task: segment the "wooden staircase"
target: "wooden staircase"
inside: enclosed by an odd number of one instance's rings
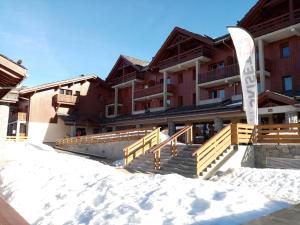
[[[176,173],[186,177],[194,177],[196,174],[196,161],[192,154],[200,145],[177,145],[177,156],[172,156],[170,149],[170,145],[167,145],[161,149],[160,160],[161,166],[160,170],[154,169],[154,159],[153,154],[149,152],[135,159],[132,163],[128,164],[125,168],[129,171],[133,172],[137,172],[157,174],[169,174]]]

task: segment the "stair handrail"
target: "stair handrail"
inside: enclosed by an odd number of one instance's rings
[[[123,149],[124,157],[124,164],[127,165],[133,160],[142,154],[143,154],[147,153],[149,149],[158,144],[159,144],[160,140],[160,127],[155,129],[150,133],[149,133],[140,139],[133,143]]]
[[[230,124],[225,127],[218,133],[216,134],[203,144],[201,147],[194,151],[192,155],[196,157],[196,175],[198,175],[202,172],[214,161],[231,145],[232,141],[231,130],[232,124]]]
[[[86,144],[103,143],[111,141],[123,140],[132,140],[138,138],[147,134],[153,130],[149,128],[139,128],[137,129],[131,129],[116,131],[97,134],[75,137],[63,138],[56,140],[56,146],[61,146],[79,144]]]
[[[187,138],[187,144],[192,144],[193,138],[192,131],[193,127],[192,125],[188,125],[183,128],[164,141],[154,147],[149,152],[154,154],[154,169],[155,169],[159,170],[161,166],[160,163],[160,155],[161,149],[170,143],[171,143],[171,154],[172,156],[176,156],[177,154],[177,150],[176,146],[177,140],[178,137],[185,133],[187,133],[186,140]]]

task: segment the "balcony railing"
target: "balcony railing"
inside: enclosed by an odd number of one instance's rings
[[[143,74],[135,71],[130,73],[129,73],[123,76],[116,78],[113,80],[111,82],[112,85],[116,85],[130,81],[137,79],[143,79]]]
[[[152,86],[145,89],[136,90],[134,94],[134,97],[135,99],[140,98],[157,94],[162,93],[163,93],[163,84],[157,84],[159,85]],[[173,91],[173,85],[169,84],[167,86],[167,92],[172,93]]]
[[[160,69],[164,69],[170,67],[193,59],[202,56],[208,57],[208,58],[212,56],[213,49],[207,46],[204,46],[196,48],[193,49],[180,54],[169,58],[161,61],[159,63],[159,67]]]
[[[271,19],[255,25],[249,27],[248,29],[255,37],[259,36],[278,30],[283,28],[300,22],[300,9],[296,9],[298,10],[294,10],[292,16],[290,16],[290,13],[287,13]]]
[[[231,65],[225,66],[225,67],[209,71],[205,73],[200,73],[199,78],[199,83],[204,83],[227,78],[234,76],[236,76],[240,74],[239,69],[239,65],[237,64],[233,64]],[[266,59],[265,60],[265,70],[269,72],[271,71],[271,64],[270,60]],[[258,59],[256,61],[256,69],[259,70],[259,66]]]
[[[14,113],[9,120],[11,122],[22,121],[26,121],[27,119],[27,114],[23,112],[17,112],[19,113]]]
[[[54,96],[54,100],[56,104],[71,105],[76,105],[74,104],[78,103],[78,99],[79,100],[78,96],[68,95],[61,94],[57,94]]]

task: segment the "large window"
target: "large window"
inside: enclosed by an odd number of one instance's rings
[[[291,91],[293,89],[292,78],[291,76],[287,76],[283,77],[283,90],[286,91]]]
[[[281,58],[289,58],[290,56],[290,48],[288,43],[285,43],[281,45],[280,48],[280,54]]]
[[[221,89],[217,90],[212,90],[210,95],[212,99],[217,98],[225,98],[225,90],[224,89]]]

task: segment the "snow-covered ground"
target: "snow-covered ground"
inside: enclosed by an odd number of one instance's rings
[[[17,211],[32,224],[74,225],[81,224],[97,225],[110,224],[114,225],[123,224],[206,224],[231,225],[244,223],[261,216],[286,207],[292,202],[300,202],[300,181],[298,171],[288,170],[283,171],[277,170],[248,169],[244,168],[220,177],[214,177],[212,181],[203,181],[199,179],[191,179],[176,175],[150,175],[125,173],[121,170],[92,160],[68,154],[58,153],[51,148],[43,145],[20,144],[2,144],[0,148],[0,191]]]

